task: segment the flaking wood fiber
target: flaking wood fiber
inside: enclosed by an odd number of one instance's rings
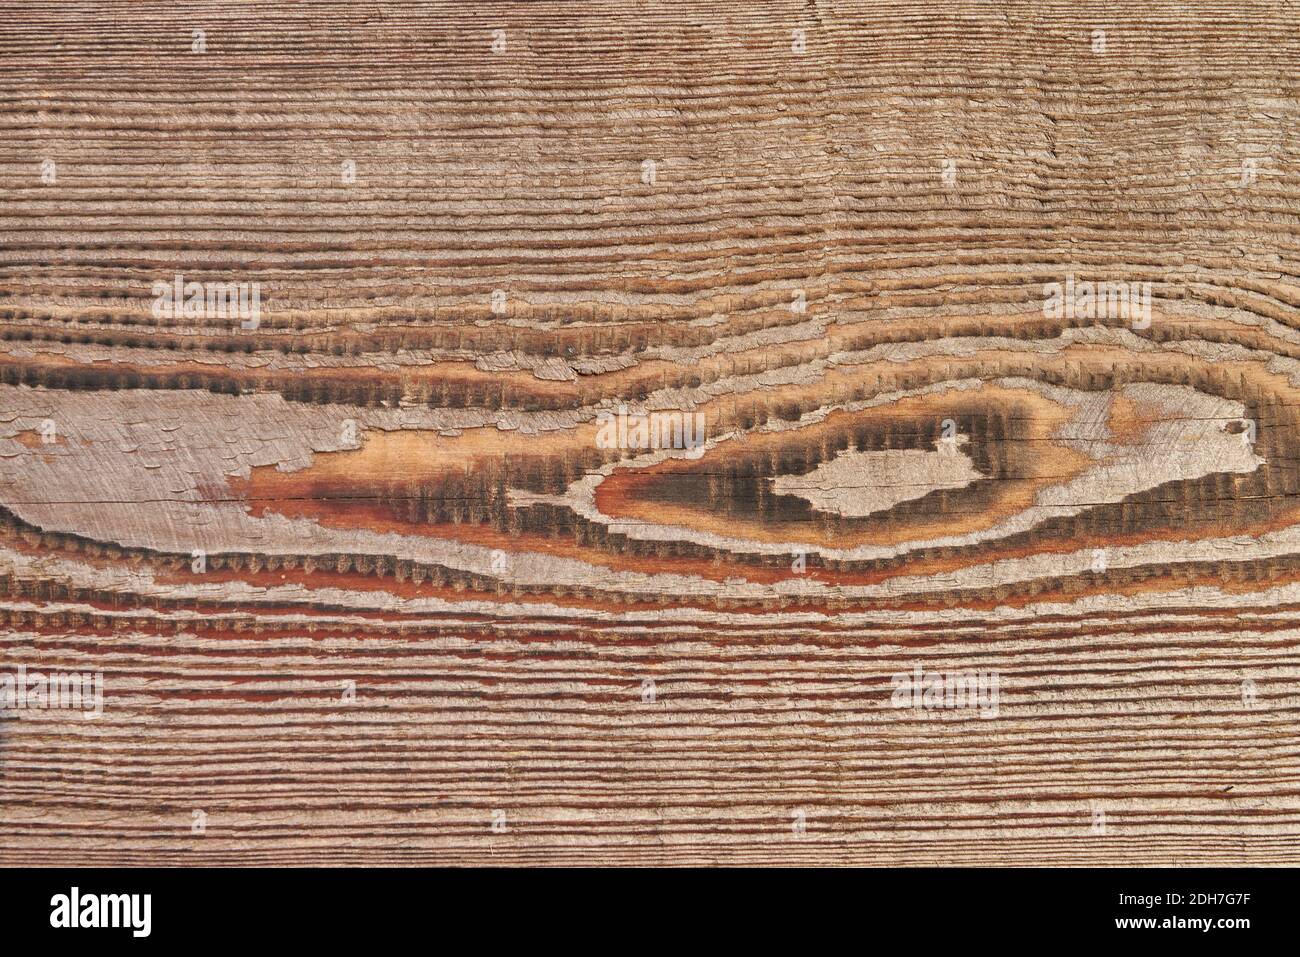
[[[1186,2],[362,3],[4,3],[0,4],[0,676],[0,864],[1300,864],[1300,28],[1290,4]],[[87,702],[54,701],[52,675],[102,678],[102,714]]]

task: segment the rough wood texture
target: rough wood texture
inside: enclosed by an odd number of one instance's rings
[[[1300,245],[1300,29],[1289,3],[863,2],[523,4],[213,3],[5,3],[0,26],[0,671],[103,673],[103,716],[14,705],[0,722],[0,863],[882,863],[1300,864]],[[998,696],[961,708],[894,706],[900,679],[916,669],[996,679]],[[168,315],[156,302],[179,273],[187,283],[258,283],[259,313]],[[705,441],[697,450],[619,448],[618,411],[699,414]],[[1137,298],[1051,312],[1052,289],[1124,282]]]

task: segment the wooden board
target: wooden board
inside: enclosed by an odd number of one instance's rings
[[[522,4],[214,3],[9,4],[0,14],[0,662],[11,691],[0,724],[0,864],[1300,864],[1300,164],[1300,30],[1291,4],[864,2]],[[50,675],[89,675],[81,703],[32,692]]]

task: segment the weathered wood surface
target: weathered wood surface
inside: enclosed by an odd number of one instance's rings
[[[103,716],[14,707],[0,721],[0,863],[1224,863],[1300,863],[1300,165],[1300,29],[1289,3],[868,2],[643,4],[5,4],[0,19],[0,656],[3,671],[102,672]],[[600,411],[699,412],[707,441],[698,454],[599,447]],[[997,709],[893,708],[894,677],[916,668],[998,676]],[[154,315],[154,282],[259,283],[260,320]],[[1068,280],[1150,284],[1150,315],[1045,315],[1047,285]]]

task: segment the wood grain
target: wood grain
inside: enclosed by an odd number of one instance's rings
[[[0,673],[102,673],[104,714],[12,706],[0,720],[0,864],[1300,864],[1300,29],[1290,3],[1055,2],[489,3],[204,3],[7,4],[0,27]],[[996,678],[996,708],[894,707],[898,681],[916,670]],[[185,282],[258,284],[259,315],[167,314],[156,301],[178,274]],[[608,447],[620,413],[700,417],[699,449]],[[1124,283],[1150,310],[1047,308],[1052,284]]]

